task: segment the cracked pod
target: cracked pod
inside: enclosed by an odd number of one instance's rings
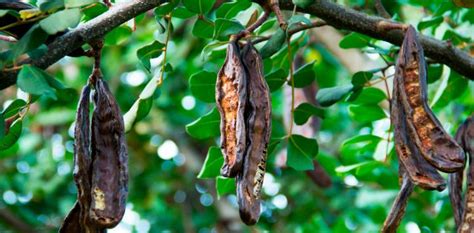
[[[439,170],[445,172],[454,172],[464,168],[464,154],[462,149],[444,129],[429,107],[427,101],[427,91],[426,68],[425,60],[422,47],[418,39],[416,30],[411,25],[407,30],[398,58],[396,68],[395,79],[400,79],[399,86],[402,105],[405,110],[409,134],[422,155],[427,161]]]
[[[226,58],[224,64],[218,74],[216,85],[216,102],[221,118],[220,126],[221,136],[221,149],[224,156],[224,164],[221,170],[221,175],[228,177],[234,177],[241,171],[246,142],[246,134],[244,114],[247,99],[246,86],[246,74],[240,56],[239,46],[234,40],[228,44]]]

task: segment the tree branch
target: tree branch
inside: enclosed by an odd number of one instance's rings
[[[48,52],[38,59],[32,60],[28,59],[19,63],[21,64],[31,64],[40,68],[45,69],[84,44],[93,40],[104,36],[118,26],[139,15],[158,6],[163,0],[136,0],[121,4],[117,4],[108,11],[101,15],[85,23],[81,26],[72,30],[56,39],[48,45]],[[4,89],[16,83],[18,70],[16,69],[0,72],[0,90]]]
[[[337,4],[324,0],[315,0],[313,4],[303,9],[298,7],[297,12],[307,13],[318,17],[326,21],[328,24],[340,29],[344,29],[364,34],[374,38],[386,41],[396,45],[401,45],[403,38],[403,32],[400,30],[392,30],[388,31],[383,27],[389,23],[399,24],[398,23],[382,18],[368,15],[351,9],[345,8]],[[421,43],[424,49],[425,55],[441,63],[445,64],[460,74],[471,80],[474,80],[474,58],[457,48],[453,47],[450,43],[425,36],[420,36]],[[287,10],[293,10],[294,6],[291,0],[280,0],[280,8]]]
[[[19,218],[13,213],[8,209],[4,208],[0,208],[0,219],[11,226],[17,231],[21,233],[24,233],[35,232],[34,228],[29,225]]]

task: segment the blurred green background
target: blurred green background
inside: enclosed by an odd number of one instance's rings
[[[170,35],[166,61],[170,66],[165,70],[163,83],[153,92],[150,113],[134,124],[127,135],[130,175],[127,210],[121,223],[110,232],[378,232],[398,191],[398,163],[393,150],[393,140],[390,128],[387,93],[382,76],[386,76],[389,90],[392,82],[393,67],[389,67],[383,74],[379,69],[387,66],[383,59],[393,62],[399,47],[361,35],[337,30],[329,26],[313,29],[293,36],[293,47],[296,65],[310,64],[307,73],[299,74],[311,83],[305,88],[322,89],[353,84],[357,71],[366,71],[371,80],[363,83],[357,91],[347,92],[338,103],[322,109],[326,116],[322,119],[315,117],[299,131],[311,126],[320,150],[314,159],[322,166],[317,169],[330,176],[331,184],[328,188],[320,186],[301,168],[286,165],[287,139],[279,140],[287,134],[284,119],[288,119],[288,85],[283,83],[288,74],[289,66],[286,45],[271,58],[265,60],[265,75],[283,81],[272,90],[274,142],[280,142],[269,156],[264,185],[262,215],[258,224],[251,227],[246,226],[239,220],[233,181],[219,179],[217,189],[215,178],[197,179],[210,147],[219,145],[218,135],[213,129],[197,128],[197,132],[209,133],[210,137],[199,139],[186,132],[186,126],[215,108],[212,102],[213,87],[192,86],[215,78],[215,74],[225,59],[225,38],[220,40],[213,35],[214,28],[204,26],[193,31],[198,17],[179,4],[172,12],[172,28],[168,28],[160,9],[138,16],[135,21],[120,26],[106,36],[102,60],[102,71],[123,112],[127,113],[149,80],[160,75],[163,62],[163,55],[150,59],[150,69],[145,68],[136,51],[156,41],[165,44],[168,31]],[[65,57],[46,71],[74,91],[55,99],[44,95],[33,103],[23,121],[23,131],[20,138],[14,146],[0,153],[0,232],[16,232],[10,222],[5,220],[6,215],[14,218],[21,225],[37,232],[55,232],[76,199],[76,188],[72,180],[73,160],[73,127],[79,92],[86,82],[92,68],[92,59]],[[400,0],[383,2],[387,10],[398,21],[414,25],[423,34],[443,40],[451,40],[454,45],[473,54],[474,10],[465,8],[458,8],[449,1]],[[457,128],[474,110],[474,84],[442,64],[429,63],[429,103],[447,131],[453,135]],[[454,222],[447,191],[425,191],[416,187],[398,232],[453,232]],[[245,26],[254,11],[262,12],[259,5],[240,2],[244,6],[216,13],[223,5],[218,5],[203,14],[211,25],[219,18],[235,19]],[[372,0],[340,0],[336,3],[373,15],[377,14]],[[28,94],[13,86],[2,91],[0,97],[0,108],[6,108],[14,99],[26,99]],[[105,6],[99,3],[81,7],[82,23],[104,10]],[[265,36],[274,34],[278,26],[273,16],[254,35]],[[0,41],[0,49],[5,50],[11,47],[10,43]],[[195,84],[189,82],[192,76],[203,71],[209,72],[197,76]],[[300,15],[312,20],[317,18],[307,15]],[[316,180],[326,177],[316,173]],[[292,12],[285,12],[285,17],[290,18]],[[316,101],[315,94],[308,101]]]

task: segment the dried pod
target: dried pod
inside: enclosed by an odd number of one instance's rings
[[[106,83],[100,77],[94,82],[95,90],[94,99],[95,107],[92,119],[92,142],[91,146],[92,156],[91,205],[89,213],[90,220],[97,226],[109,228],[113,227],[119,223],[122,218],[125,211],[127,192],[128,194],[128,155],[125,140],[123,120],[118,106]]]
[[[255,224],[258,220],[260,215],[260,206],[261,190],[265,172],[266,165],[267,149],[269,143],[271,131],[271,108],[270,91],[263,74],[263,65],[261,56],[249,41],[242,53],[242,59],[247,72],[248,82],[248,100],[246,112],[247,144],[244,160],[242,173],[239,173],[237,177],[237,195],[240,215],[243,222],[249,225]]]
[[[80,206],[81,212],[80,216],[82,225],[87,227],[88,215],[91,199],[91,176],[90,171],[92,162],[90,150],[90,120],[89,116],[90,92],[90,86],[86,85],[83,89],[77,111],[75,129],[74,133],[75,137],[74,154],[74,168],[73,175],[78,191],[78,203]]]
[[[401,183],[401,188],[393,204],[388,216],[384,222],[381,232],[386,233],[395,233],[405,213],[409,198],[414,189],[414,184],[410,180],[406,172],[406,169],[400,163]]]
[[[449,174],[448,185],[449,183],[449,195],[453,211],[456,226],[460,226],[461,224],[463,213],[462,187],[464,171],[465,170],[461,170],[454,173]],[[456,133],[455,139],[458,144],[464,147],[463,139],[468,121],[466,121],[459,127]]]
[[[474,176],[474,163],[473,159],[474,153],[474,116],[464,122],[465,126],[463,131],[462,140],[464,148],[466,152],[469,156],[469,165],[467,183],[467,190],[464,202],[463,215],[462,222],[458,229],[458,232],[467,233],[474,232],[474,184],[473,180]]]
[[[401,93],[399,86],[400,79],[395,76],[393,87],[393,98],[391,102],[391,120],[394,127],[395,149],[400,163],[406,170],[407,175],[415,185],[417,185],[425,189],[430,190],[436,189],[441,191],[445,188],[446,184],[444,180],[434,167],[428,163],[420,154],[417,147],[416,147],[408,136],[407,128],[406,115],[404,109],[400,105],[401,101],[400,97]]]
[[[221,121],[220,125],[221,135],[221,147],[224,157],[224,164],[221,170],[221,175],[228,177],[235,177],[242,169],[243,156],[245,151],[246,141],[246,135],[244,115],[246,101],[247,97],[246,88],[246,74],[240,56],[239,47],[237,42],[233,41],[228,44],[226,58],[223,66],[219,71],[216,84],[216,101],[217,107],[220,113]]]
[[[402,105],[406,113],[408,130],[416,146],[427,161],[438,169],[445,172],[454,172],[463,168],[464,164],[464,154],[461,148],[444,129],[427,104],[427,91],[426,68],[422,46],[418,40],[416,31],[411,25],[407,30],[400,52],[396,68],[395,78],[401,80],[399,84]]]

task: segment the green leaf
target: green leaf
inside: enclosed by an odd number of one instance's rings
[[[69,28],[77,26],[80,21],[81,17],[81,14],[80,9],[76,8],[72,8],[74,9],[69,9],[57,12],[40,21],[39,24],[42,29],[46,32],[51,35],[64,31]]]
[[[377,105],[351,105],[353,106],[349,106],[349,111],[354,119],[355,120],[361,123],[367,123],[382,119],[386,117],[388,117],[387,116],[381,107]]]
[[[168,14],[174,10],[179,3],[179,0],[172,0],[163,3],[156,8],[154,9],[155,16],[162,17]]]
[[[88,7],[81,9],[83,13],[84,17],[82,18],[86,21],[88,21],[104,13],[108,10],[108,8],[105,4],[99,3]]]
[[[440,64],[429,64],[427,68],[427,83],[430,84],[435,82],[441,78],[443,71],[444,65]]]
[[[284,31],[280,28],[277,29],[277,30],[270,38],[261,49],[260,51],[262,59],[264,59],[270,57],[277,52],[282,48],[286,40],[286,32]]]
[[[148,115],[153,105],[153,101],[155,97],[155,93],[160,79],[160,75],[156,75],[150,80],[140,94],[138,99],[134,103],[130,109],[124,114],[123,119],[124,119],[125,131],[128,132],[136,122],[140,121]]]
[[[245,29],[243,25],[241,25],[239,21],[219,18],[215,22],[214,34],[214,38],[220,40],[225,40],[229,39],[227,37],[233,34],[235,34]]]
[[[307,138],[300,135],[294,134],[289,137],[287,152],[287,165],[292,168],[299,171],[308,170],[314,169],[313,160],[318,153],[318,144],[316,140],[311,138]]]
[[[368,46],[370,39],[371,38],[367,36],[362,34],[353,32],[349,34],[342,39],[339,44],[340,47],[345,49],[352,48],[362,48]]]
[[[10,117],[18,113],[20,109],[22,109],[27,104],[24,100],[20,99],[16,99],[5,108],[1,113],[5,119]]]
[[[430,18],[429,20],[425,20],[420,22],[419,23],[417,27],[419,31],[420,31],[427,28],[432,27],[436,28],[444,21],[444,17],[442,16],[437,16],[439,17]]]
[[[286,30],[292,30],[298,27],[306,25],[311,25],[311,20],[307,18],[302,15],[293,15],[288,21],[288,29]]]
[[[194,13],[189,11],[187,8],[183,7],[178,7],[173,11],[173,15],[172,13],[173,18],[187,19],[195,15]]]
[[[294,76],[294,87],[299,88],[301,88],[310,85],[315,79],[315,73],[313,69],[314,61],[310,63],[306,64],[295,71]],[[291,86],[291,82],[289,82],[290,87]]]
[[[294,4],[299,7],[301,8],[305,8],[310,5],[315,1],[313,0],[292,0],[293,4]]]
[[[444,107],[450,103],[452,101],[460,97],[467,90],[469,85],[469,81],[465,78],[464,78],[456,72],[453,70],[451,70],[446,88],[444,90],[441,96],[435,104],[434,107],[436,108],[440,107]]]
[[[285,70],[281,69],[278,69],[265,76],[265,78],[269,87],[271,91],[272,92],[273,92],[279,89],[287,80],[287,74]]]
[[[37,25],[34,25],[34,26],[30,28],[26,34],[13,46],[12,51],[12,59],[13,59],[24,53],[31,51],[36,48],[43,44],[45,42],[48,35]]]
[[[213,72],[204,71],[200,71],[200,72],[194,74],[190,77],[189,82],[190,89],[194,97],[195,97],[205,102],[211,103],[215,102],[215,87],[217,78],[217,74]]]
[[[197,177],[201,179],[212,178],[217,178],[220,174],[220,170],[222,166],[224,163],[224,159],[222,154],[220,148],[216,147],[210,147],[203,165]]]
[[[359,87],[363,86],[370,81],[373,77],[374,76],[372,72],[360,71],[356,73],[355,73],[352,78],[352,83],[354,87]]]
[[[97,0],[64,0],[66,9],[67,8],[72,8],[79,7],[91,4],[92,3],[97,2]]]
[[[17,120],[13,122],[9,129],[7,134],[4,137],[0,138],[0,151],[6,150],[7,149],[14,145],[18,140],[21,134],[22,130],[22,121],[21,119],[17,119]]]
[[[220,176],[216,178],[216,189],[218,197],[219,198],[227,194],[235,194],[236,190],[235,178],[228,178]]]
[[[214,23],[208,19],[206,18],[199,18],[195,23],[193,28],[192,31],[193,35],[200,38],[211,38],[213,37],[214,27]]]
[[[186,126],[186,130],[189,135],[198,139],[204,139],[214,137],[220,135],[220,115],[217,109],[218,108],[213,108],[210,112]]]
[[[323,119],[325,114],[324,109],[318,108],[309,103],[303,103],[294,109],[294,120],[297,125],[302,125],[306,123],[311,116],[317,116]]]
[[[232,19],[236,16],[241,12],[247,9],[251,6],[251,2],[247,0],[238,0],[240,1],[229,2],[223,3],[216,11],[216,18],[221,18]]]
[[[115,28],[106,35],[104,41],[105,45],[114,46],[120,45],[130,39],[130,38],[132,34],[132,29],[128,26],[123,25]]]
[[[19,88],[25,92],[36,95],[41,95],[46,94],[44,95],[50,96],[54,99],[56,99],[55,91],[50,85],[48,81],[49,79],[47,73],[40,69],[30,65],[24,65],[20,71],[18,77],[17,84]]]
[[[357,135],[351,138],[345,140],[342,144],[343,148],[345,146],[362,142],[366,142],[377,143],[384,139],[381,138],[381,137],[374,135],[370,134],[367,134],[363,135]]]
[[[150,59],[159,57],[162,53],[165,45],[157,41],[152,42],[154,43],[145,46],[137,50],[137,56],[145,68],[146,68],[149,72],[151,68]]]
[[[65,7],[64,6],[64,0],[39,0],[37,3],[38,6],[39,4],[39,9],[43,12],[51,11]]]
[[[349,99],[352,104],[359,104],[357,105],[366,104],[376,104],[388,98],[387,97],[385,93],[385,92],[378,88],[372,87],[367,87],[362,89],[361,89],[357,96],[352,96],[356,93],[354,92]]]
[[[329,88],[323,88],[319,90],[316,97],[318,101],[318,102],[321,106],[326,107],[330,106],[339,101],[343,99],[346,95],[352,91],[353,91],[353,86],[351,85],[346,85],[342,86],[338,86]]]
[[[471,42],[470,41],[470,37],[460,35],[460,34],[455,31],[451,29],[448,29],[443,36],[443,40],[448,40],[452,42],[452,44],[457,45],[464,42],[467,43]]]
[[[270,142],[267,149],[267,154],[270,155],[273,153],[278,146],[283,140],[282,138],[272,138],[270,141]]]
[[[212,8],[215,2],[215,0],[184,0],[182,1],[184,5],[189,11],[200,14],[205,14],[209,12]]]

